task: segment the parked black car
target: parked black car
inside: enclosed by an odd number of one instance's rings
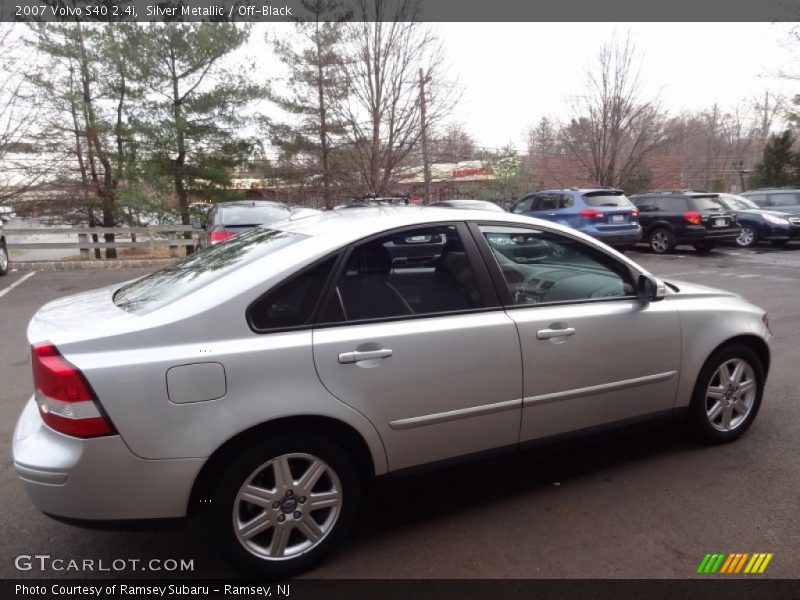
[[[751,190],[742,193],[743,196],[751,200],[761,208],[795,213],[800,213],[800,188],[789,186],[778,188],[767,188]]]
[[[741,233],[736,240],[737,245],[744,247],[752,247],[763,241],[768,241],[775,246],[781,246],[793,239],[800,239],[800,215],[781,211],[762,209],[751,200],[740,195],[721,193],[718,200],[728,209],[736,211],[741,229]]]
[[[647,242],[653,252],[660,254],[671,253],[678,244],[692,244],[699,252],[708,252],[721,242],[734,242],[741,232],[736,213],[724,207],[716,194],[686,190],[670,190],[649,192],[629,197],[639,210],[639,221],[643,229],[643,241]]]
[[[279,221],[288,218],[293,218],[307,214],[315,214],[320,211],[269,201],[236,201],[216,204],[208,212],[205,222],[198,219],[192,221],[193,228],[200,230],[198,247],[201,248],[216,244],[240,233],[258,226]]]

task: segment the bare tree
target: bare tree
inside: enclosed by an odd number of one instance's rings
[[[636,49],[629,37],[623,43],[615,39],[602,47],[598,54],[596,67],[588,69],[585,93],[574,101],[571,108],[572,114],[569,124],[562,130],[562,139],[567,151],[581,163],[599,186],[622,186],[635,173],[645,158],[666,141],[664,131],[666,119],[657,101],[645,98],[643,86],[639,71]]]
[[[476,151],[476,144],[474,139],[461,123],[451,123],[446,128],[442,134],[431,141],[432,162],[456,163],[473,159]]]
[[[27,76],[32,65],[30,60],[23,60],[21,54],[24,50],[24,41],[21,35],[21,25],[2,23],[0,30],[0,202],[10,200],[29,190],[39,182],[45,173],[27,137],[35,125],[40,106],[39,100],[27,85]]]
[[[418,10],[417,1],[359,0],[359,21],[348,24],[348,55],[352,58],[345,65],[346,81],[351,94],[338,108],[340,116],[348,125],[347,141],[352,169],[360,178],[364,191],[381,195],[388,192],[396,169],[406,160],[419,141],[421,133],[421,105],[419,69],[422,69],[426,103],[426,125],[429,130],[436,127],[456,100],[455,87],[446,82],[443,73],[444,56],[439,39],[429,27],[414,21]]]

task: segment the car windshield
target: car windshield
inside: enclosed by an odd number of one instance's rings
[[[719,200],[728,208],[734,210],[742,210],[759,209],[760,207],[750,200],[741,196],[728,194],[730,195],[720,196]]]
[[[219,223],[224,226],[238,226],[267,224],[283,219],[288,218],[291,212],[288,208],[277,205],[236,205],[221,207],[220,210]]]
[[[135,313],[148,312],[166,305],[183,296],[204,286],[234,269],[308,237],[304,235],[263,228],[257,228],[236,236],[227,241],[199,251],[172,265],[121,287],[115,294],[113,300],[116,305],[124,310]]]
[[[583,199],[588,206],[597,207],[628,207],[633,205],[628,198],[623,194],[615,194],[601,193],[597,194],[593,193],[583,194]]]
[[[711,210],[718,211],[726,208],[715,194],[714,196],[696,196],[691,198],[691,203],[695,211]]]

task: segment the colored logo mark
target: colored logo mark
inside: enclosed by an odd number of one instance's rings
[[[759,574],[764,573],[769,563],[773,557],[773,553],[712,553],[707,553],[696,570],[697,573],[708,574]]]

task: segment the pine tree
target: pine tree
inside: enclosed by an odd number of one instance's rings
[[[344,33],[340,22],[349,18],[350,13],[343,10],[338,0],[301,0],[301,4],[310,17],[296,24],[298,36],[304,44],[298,47],[294,40],[288,41],[280,39],[273,40],[273,45],[278,56],[289,70],[288,95],[282,95],[271,91],[268,96],[280,108],[296,117],[298,123],[268,123],[271,141],[280,150],[282,159],[302,166],[303,175],[321,179],[325,208],[333,208],[331,193],[332,178],[331,157],[344,130],[344,124],[334,116],[331,107],[347,96],[342,67],[341,45]]]
[[[777,187],[796,184],[800,181],[800,155],[792,149],[796,138],[790,129],[771,136],[763,151],[762,159],[755,167],[750,177],[749,182],[750,187]]]

